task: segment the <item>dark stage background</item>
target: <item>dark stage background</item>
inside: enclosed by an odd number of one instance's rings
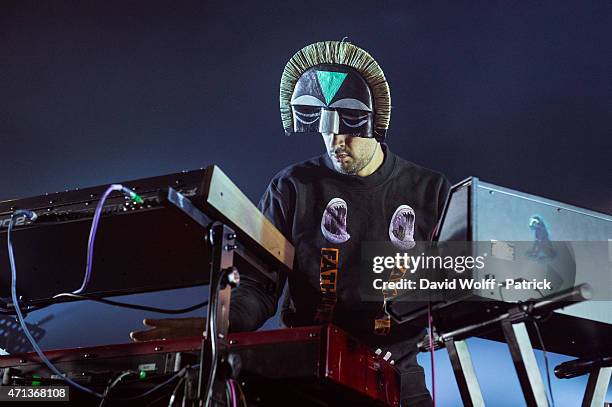
[[[612,93],[612,3],[608,1],[490,2],[452,2],[360,1],[340,2],[85,2],[31,2],[3,1],[0,5],[0,195],[1,200],[156,175],[217,163],[253,201],[257,200],[271,177],[281,168],[325,151],[318,137],[284,137],[278,111],[278,87],[281,70],[292,53],[314,41],[345,38],[370,52],[383,67],[391,87],[393,109],[388,145],[402,157],[447,174],[453,183],[473,174],[486,181],[603,212],[611,213]],[[42,343],[45,348],[127,341],[127,331],[136,327],[144,314],[83,303],[52,307],[28,317],[34,323],[50,316]],[[523,403],[506,347],[490,342],[473,339],[474,362],[488,404],[514,407]],[[436,361],[438,398],[441,406],[461,405],[446,354],[438,351]],[[552,380],[558,406],[578,406],[586,381],[582,378],[568,381]],[[192,303],[203,288],[185,291],[144,295],[132,300],[178,306]],[[566,358],[553,354],[551,366]],[[427,356],[421,362],[429,369]]]

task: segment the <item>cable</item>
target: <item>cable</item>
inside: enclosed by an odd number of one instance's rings
[[[168,309],[142,305],[128,303],[111,300],[86,295],[82,295],[70,293],[62,293],[54,296],[53,298],[57,299],[65,297],[83,300],[88,300],[105,304],[124,308],[141,310],[166,314],[181,314],[193,311],[208,306],[208,300],[185,308],[177,309]],[[40,306],[36,306],[30,305],[22,307],[22,312],[26,312],[26,313],[39,310],[57,303],[51,303]],[[15,315],[14,308],[0,308],[0,315]]]
[[[185,376],[184,374],[178,382],[171,394],[169,401],[168,407],[172,407],[174,404],[176,397],[178,391],[181,385],[185,382],[186,378],[186,374]]]
[[[149,407],[155,404],[164,398],[167,397],[167,394],[162,394],[161,396],[156,398],[148,403],[145,407]],[[187,379],[185,382],[185,388],[187,388],[190,384],[191,380],[192,380],[190,376],[189,370],[188,368],[185,372],[185,376],[183,376]],[[193,366],[193,368],[195,368],[200,365],[198,364]]]
[[[104,203],[109,195],[114,191],[120,191],[125,195],[129,197],[138,203],[144,203],[143,199],[133,191],[119,184],[111,184],[103,194],[95,210],[88,241],[87,252],[86,270],[83,282],[80,288],[72,292],[74,294],[80,294],[85,290],[90,281],[93,257],[94,244],[98,226]]]
[[[242,387],[238,381],[236,381],[236,384],[238,388],[240,394],[240,398],[241,402],[244,407],[248,407],[247,404],[246,398],[244,393]]]
[[[101,404],[103,404],[108,391],[129,373],[125,372],[116,379],[107,389],[103,395],[78,383],[67,377],[56,368],[45,355],[29,331],[19,305],[16,287],[17,283],[17,274],[11,238],[11,233],[15,223],[15,216],[25,215],[30,221],[35,221],[38,216],[35,212],[27,210],[18,210],[13,212],[10,219],[7,232],[7,245],[11,269],[11,294],[15,312],[24,333],[39,357],[50,370],[69,384],[78,389],[102,399]],[[129,189],[118,184],[112,184],[105,192],[99,202],[95,210],[89,237],[87,251],[87,259],[85,275],[81,287],[71,293],[63,293],[56,296],[57,297],[71,294],[77,296],[86,289],[91,276],[94,242],[104,202],[111,192],[116,191],[120,191],[138,203],[143,203],[142,198]],[[129,400],[137,399],[143,397],[168,384],[186,371],[187,366],[166,381],[142,394],[128,399]],[[154,307],[136,306],[132,304],[126,304],[108,300],[103,300],[107,303],[115,303],[112,305],[117,305],[135,307],[149,310],[154,309],[159,310]],[[197,309],[205,305],[203,303],[195,305],[193,309]],[[178,310],[164,310],[167,311],[175,312]]]
[[[145,397],[151,394],[161,388],[167,385],[178,378],[184,375],[188,369],[192,368],[196,368],[201,365],[197,364],[192,366],[188,365],[184,367],[169,378],[163,382],[155,386],[144,393],[136,396],[123,398],[111,398],[111,400],[122,401],[130,401]]]
[[[546,373],[548,388],[550,395],[550,401],[551,407],[555,407],[555,403],[552,389],[551,382],[549,366],[548,357],[546,349],[544,343],[537,321],[533,320],[533,322],[538,338],[540,345],[542,349],[545,362]]]
[[[132,371],[125,371],[120,374],[113,380],[109,380],[109,384],[105,389],[103,393],[103,396],[98,407],[103,407],[104,404],[107,399],[108,395],[114,386],[115,386],[125,377],[131,374],[136,374],[136,372]]]
[[[110,300],[103,298],[98,298],[86,295],[82,295],[70,293],[64,293],[53,296],[53,299],[65,297],[84,300],[88,300],[101,303],[126,308],[168,314],[180,314],[192,311],[204,307],[208,305],[208,301],[201,302],[192,306],[180,309],[167,309],[121,302]]]
[[[199,385],[199,379],[197,376],[193,377],[191,375],[196,372],[191,371],[187,371],[187,380],[185,384],[185,393],[183,397],[183,401],[182,406],[185,407],[187,401],[193,399],[194,391],[194,386],[196,383],[196,381]]]
[[[207,382],[205,407],[209,407],[213,394],[213,386],[217,368],[217,344],[216,340],[217,332],[216,320],[217,310],[217,298],[223,276],[223,272],[221,272],[217,283],[217,287],[215,291],[215,295],[211,295],[211,301],[209,313],[213,318],[208,318],[209,332],[211,340],[211,365],[210,374]]]
[[[183,390],[182,401],[181,405],[184,407],[186,406],[186,404],[191,397],[192,393],[192,386],[194,379],[191,375],[191,371],[188,370],[186,373],[185,378],[186,379],[184,383]]]
[[[234,383],[234,380],[230,378],[228,381],[231,390],[232,400],[232,407],[237,407],[237,395]]]
[[[225,278],[226,271],[223,270],[219,273],[216,290],[213,292],[216,294],[211,296],[211,301],[209,309],[209,315],[213,316],[207,320],[209,326],[208,335],[210,335],[211,341],[211,363],[210,374],[207,382],[205,407],[209,407],[213,396],[213,386],[216,375],[217,367],[217,327],[216,322],[218,295],[222,283]],[[204,374],[201,370],[199,374]]]
[[[48,367],[50,371],[69,384],[78,389],[99,398],[104,399],[106,395],[101,394],[78,383],[61,373],[50,361],[43,352],[36,341],[30,333],[20,308],[17,293],[17,274],[11,237],[11,233],[15,223],[15,216],[25,215],[31,220],[36,219],[36,213],[26,210],[16,210],[11,216],[7,231],[7,247],[9,256],[11,272],[11,294],[15,312],[19,322],[25,335],[42,362]],[[165,382],[136,397],[131,398],[129,400],[144,397],[147,395],[169,383],[176,378],[178,374],[182,374],[186,368],[183,368],[180,372],[173,376]],[[85,280],[83,287],[87,285]],[[124,376],[120,376],[122,379]]]
[[[165,381],[161,383],[150,389],[144,393],[140,394],[140,395],[127,398],[123,398],[119,399],[113,398],[113,400],[134,400],[145,397],[163,387],[164,387],[182,375],[181,371],[180,371]]]
[[[137,203],[141,204],[145,202],[140,196],[130,189],[119,184],[111,184],[103,194],[95,210],[90,231],[87,248],[87,255],[85,275],[81,287],[71,293],[77,295],[83,292],[86,288],[90,281],[93,259],[93,254],[95,238],[104,203],[110,194],[114,191],[120,191],[125,195]],[[13,213],[11,218],[17,214],[19,216],[24,215],[32,222],[36,221],[40,217],[34,211],[26,210],[18,210]],[[43,308],[46,306],[28,306],[27,311],[31,311]],[[0,308],[0,314],[13,314],[10,309]],[[19,305],[14,304],[15,308]]]
[[[432,395],[433,407],[437,406],[436,405],[435,379],[435,366],[434,347],[433,334],[434,336],[433,327],[432,329],[433,323],[433,317],[431,311],[431,301],[428,304],[428,319],[429,337],[430,355],[432,378]]]
[[[19,305],[16,286],[17,284],[17,276],[14,256],[11,238],[11,234],[15,221],[15,216],[24,215],[31,219],[35,219],[35,213],[25,210],[16,210],[11,216],[7,231],[7,245],[11,270],[11,295],[17,317],[24,333],[39,357],[51,371],[68,383],[77,388],[85,392],[93,395],[99,398],[103,398],[103,395],[93,390],[81,385],[69,378],[63,375],[49,360],[44,354],[30,332],[26,324]]]
[[[226,398],[227,404],[228,407],[232,407],[231,393],[230,388],[229,382],[226,382],[225,389]]]

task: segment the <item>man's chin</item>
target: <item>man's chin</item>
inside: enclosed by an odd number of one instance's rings
[[[340,163],[334,163],[334,168],[335,168],[337,172],[347,175],[355,175],[355,173],[354,166],[350,165],[344,165]]]

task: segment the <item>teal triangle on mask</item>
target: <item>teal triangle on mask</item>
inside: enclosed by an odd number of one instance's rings
[[[347,73],[324,71],[316,71],[317,76],[319,83],[327,104],[329,104],[341,86],[347,75]]]

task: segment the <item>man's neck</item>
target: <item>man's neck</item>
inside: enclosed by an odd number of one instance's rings
[[[365,167],[359,171],[356,175],[362,177],[366,177],[372,174],[383,164],[384,158],[384,154],[380,143],[377,143],[375,149],[373,156],[369,163]]]

